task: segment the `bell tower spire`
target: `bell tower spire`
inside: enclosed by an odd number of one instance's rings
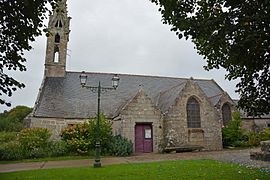
[[[67,14],[67,7],[66,0],[62,0],[57,3],[52,15],[50,15],[49,19],[48,30],[47,45],[45,63],[45,76],[48,77],[65,77],[66,67],[67,45],[67,44],[69,40],[69,34],[70,30],[69,29],[70,19],[71,19]]]

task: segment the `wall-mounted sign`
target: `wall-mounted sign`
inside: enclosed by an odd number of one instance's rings
[[[151,139],[152,137],[151,129],[145,129],[145,139]]]

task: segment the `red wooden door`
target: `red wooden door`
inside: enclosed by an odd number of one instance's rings
[[[136,124],[135,129],[135,152],[138,153],[145,153],[152,152],[153,150],[153,146],[152,129],[152,125],[150,124]]]

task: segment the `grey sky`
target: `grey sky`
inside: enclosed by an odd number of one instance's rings
[[[191,77],[198,78],[214,79],[232,98],[238,98],[238,95],[234,93],[236,82],[224,80],[225,70],[213,70],[208,72],[203,69],[205,62],[202,57],[197,54],[192,43],[183,39],[179,40],[175,34],[171,32],[169,26],[161,23],[161,16],[156,5],[152,4],[149,0],[98,0],[94,1],[78,0],[74,1],[68,0],[68,11],[71,18],[71,27],[70,40],[68,46],[67,69],[69,71],[111,72],[120,73],[183,77],[187,78]],[[28,60],[27,64],[28,72],[12,72],[13,75],[26,84],[26,88],[16,91],[12,97],[6,99],[12,103],[12,107],[19,105],[25,105],[33,108],[43,76],[46,42],[46,36],[37,38],[33,45],[34,49],[26,54]],[[8,108],[4,106],[0,106],[0,112]]]

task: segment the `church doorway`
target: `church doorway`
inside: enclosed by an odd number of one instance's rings
[[[153,141],[152,124],[150,123],[136,123],[135,128],[135,153],[148,153],[153,152]]]

